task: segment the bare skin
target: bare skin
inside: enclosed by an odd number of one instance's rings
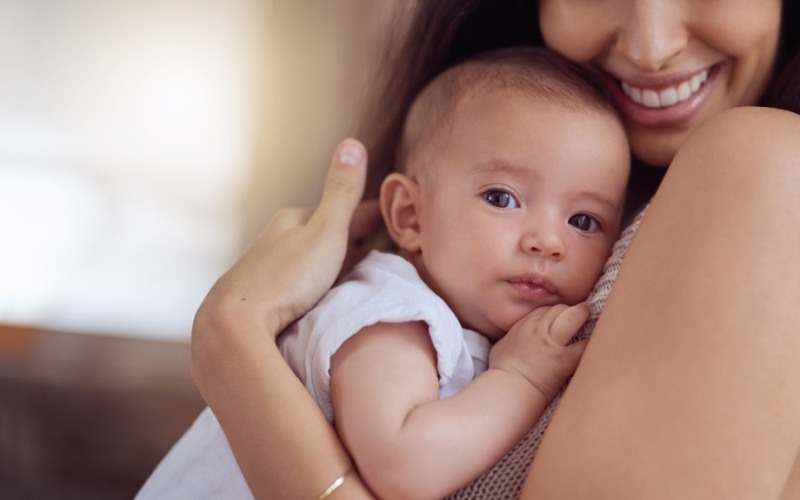
[[[800,363],[800,336],[796,327],[800,322],[800,211],[798,158],[800,154],[800,117],[772,109],[742,108],[724,112],[699,127],[679,151],[636,236],[586,353],[547,433],[525,485],[523,498],[745,498],[799,498],[797,479],[786,483],[800,450]]]

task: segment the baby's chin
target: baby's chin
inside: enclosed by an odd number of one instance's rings
[[[506,327],[507,321],[494,321],[493,319],[484,316],[478,321],[465,321],[464,319],[460,318],[461,325],[465,328],[475,331],[487,338],[493,343],[501,339],[506,334],[508,330],[515,323],[511,323],[510,326]]]
[[[478,317],[471,318],[472,321],[465,321],[461,319],[462,326],[471,330],[478,332],[494,343],[504,337],[516,324],[537,308],[560,303],[561,298],[553,297],[554,303],[538,304],[524,303],[507,304],[506,307],[497,307],[488,314],[480,314],[478,311]]]
[[[521,320],[531,312],[534,308],[531,309],[523,313],[515,312],[515,314],[510,314],[503,318],[498,318],[493,321],[489,321],[490,325],[482,330],[477,330],[493,342],[500,340],[503,337]]]

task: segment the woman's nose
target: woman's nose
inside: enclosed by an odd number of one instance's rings
[[[539,225],[536,229],[528,231],[521,238],[520,243],[522,251],[528,254],[544,258],[555,260],[560,260],[564,258],[565,254],[565,247],[563,238],[559,230],[552,225]]]
[[[689,34],[684,15],[685,3],[681,1],[643,0],[629,0],[631,15],[627,16],[621,23],[617,34],[616,47],[621,54],[640,70],[648,72],[654,72],[664,68],[667,63],[686,48],[689,40]]]

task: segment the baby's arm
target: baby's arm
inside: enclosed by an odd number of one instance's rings
[[[584,347],[583,342],[564,347],[588,316],[586,305],[563,309],[541,308],[519,322],[492,351],[488,369],[457,395],[440,401],[435,351],[424,323],[377,324],[364,329],[346,342],[333,357],[331,368],[331,388],[337,431],[354,459],[363,479],[376,495],[383,498],[440,498],[460,488],[487,470],[516,444],[530,429],[575,369]]]

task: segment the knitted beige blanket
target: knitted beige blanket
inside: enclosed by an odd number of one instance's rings
[[[549,405],[537,423],[525,437],[503,458],[491,469],[476,480],[448,498],[453,499],[507,499],[518,498],[529,468],[546,429],[563,394],[563,390]],[[589,319],[576,336],[579,339],[590,337],[618,274],[623,258],[640,223],[644,214],[643,209],[622,233],[604,267],[603,274],[587,299],[592,311]]]

